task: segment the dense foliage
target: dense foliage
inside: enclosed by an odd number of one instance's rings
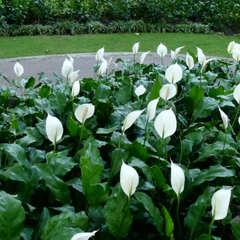
[[[133,58],[134,62],[118,60],[121,70],[115,70],[104,75],[98,75],[96,79],[86,78],[81,80],[81,90],[79,96],[71,97],[71,83],[57,74],[55,80],[49,79],[42,74],[28,78],[9,79],[2,73],[1,78],[11,84],[10,88],[2,86],[0,92],[0,239],[11,240],[15,239],[34,240],[70,240],[74,233],[97,230],[96,239],[144,239],[194,239],[209,240],[209,226],[212,219],[211,208],[211,197],[216,189],[233,187],[231,201],[227,217],[213,223],[213,239],[240,239],[239,207],[240,203],[240,177],[239,125],[236,119],[239,113],[239,105],[233,98],[233,90],[240,81],[240,70],[234,68],[232,63],[214,59],[203,69],[197,62],[190,71],[186,65],[185,60],[176,59],[183,70],[183,77],[177,84],[178,91],[175,97],[167,101],[160,98],[157,108],[157,115],[164,110],[171,108],[177,118],[177,131],[170,137],[163,139],[156,132],[153,120],[146,124],[147,104],[152,100],[158,98],[160,89],[167,81],[165,77],[166,67],[159,64],[146,65],[138,63],[138,59]],[[133,196],[129,200],[122,190],[119,183],[119,172],[123,161],[136,169],[139,175],[139,184]],[[184,190],[181,194],[180,208],[177,212],[177,197],[171,186],[170,179],[170,159],[184,170],[186,179]],[[63,125],[64,131],[62,139],[57,143],[56,151],[46,135],[45,125],[48,112],[58,118]],[[95,113],[81,125],[74,114],[76,108],[82,103],[92,103],[95,107]],[[146,109],[129,129],[122,133],[123,120],[131,111]],[[228,128],[224,130],[218,106],[231,118]],[[141,84],[147,91],[138,97],[134,91]],[[18,74],[22,75],[22,70],[19,66]]]
[[[171,24],[161,23],[155,24],[149,23],[145,23],[140,20],[138,21],[113,21],[108,24],[104,24],[100,22],[89,22],[85,24],[74,22],[64,21],[66,22],[59,22],[55,24],[49,25],[36,24],[30,25],[23,25],[19,26],[9,25],[5,27],[0,27],[0,36],[6,36],[45,35],[72,35],[92,33],[138,33],[147,32],[151,33],[172,32],[197,33],[207,33],[211,32],[209,26],[207,25],[195,23],[183,24]]]
[[[9,24],[17,24],[15,25],[38,23],[45,24],[58,21],[66,20],[84,23],[91,21],[99,21],[103,23],[120,20],[124,21],[135,20],[142,20],[147,23],[179,23],[196,22],[206,24],[210,24],[211,29],[218,31],[224,31],[230,33],[239,31],[240,17],[240,6],[238,0],[203,0],[199,1],[189,0],[146,0],[116,0],[112,1],[100,0],[65,0],[61,1],[57,0],[0,0],[0,25],[5,26]]]

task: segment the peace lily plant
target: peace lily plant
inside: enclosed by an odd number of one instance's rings
[[[140,55],[139,62],[128,60],[117,60],[118,68],[109,73],[112,60],[105,58],[103,47],[96,52],[95,78],[80,78],[80,70],[74,69],[74,59],[70,56],[65,57],[57,82],[40,75],[37,83],[34,77],[22,79],[20,86],[23,94],[7,87],[0,89],[0,136],[1,141],[0,148],[0,239],[10,240],[22,238],[48,240],[62,239],[67,240],[110,239],[149,239],[193,240],[212,239],[240,239],[239,232],[240,179],[239,174],[240,89],[239,78],[239,43],[233,41],[228,46],[227,52],[233,56],[233,63],[209,59],[198,46],[197,51],[198,63],[194,63],[194,54],[178,55],[184,48],[180,46],[170,53],[173,63],[168,66],[156,64],[143,64],[149,52],[139,53],[139,41],[132,46],[133,57]],[[17,78],[23,77],[24,67],[18,62],[13,64],[13,70]],[[157,48],[157,54],[162,62],[168,51],[166,46],[161,43]],[[1,79],[7,78],[0,73]]]

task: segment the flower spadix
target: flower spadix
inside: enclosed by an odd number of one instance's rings
[[[239,105],[240,101],[240,84],[238,84],[235,88],[233,94],[234,99],[236,100]]]
[[[177,64],[172,64],[174,65],[170,65],[167,69],[165,73],[165,76],[168,81],[168,82],[172,83],[176,83],[182,79],[183,71],[181,67]]]
[[[93,116],[95,110],[95,106],[93,104],[89,103],[90,104],[83,104],[78,106],[75,111],[75,116],[80,123],[84,124],[87,119]]]
[[[71,59],[65,58],[65,59],[62,66],[62,72],[61,70],[63,77],[68,78],[70,73],[73,72],[73,60]]]
[[[194,66],[194,60],[192,56],[188,53],[186,55],[186,64],[188,67],[190,71]]]
[[[73,97],[77,96],[79,94],[80,90],[80,81],[78,80],[79,81],[75,81],[72,86],[72,92],[71,93]]]
[[[150,52],[151,51],[146,51],[148,52],[143,52],[140,57],[140,64],[144,64],[143,63],[146,57]]]
[[[161,98],[166,101],[167,101],[175,96],[177,92],[177,89],[175,85],[173,84],[166,84],[161,87],[163,88],[161,88],[159,93]]]
[[[122,163],[122,164],[120,172],[120,184],[122,189],[125,194],[129,197],[134,194],[139,183],[139,176],[136,170],[132,167],[128,165],[123,162]]]
[[[14,71],[17,77],[21,77],[23,74],[24,73],[24,69],[22,65],[18,62],[16,62],[14,66]]]
[[[87,240],[92,237],[95,236],[95,235],[97,231],[92,231],[94,232],[84,232],[75,234],[71,239],[72,240]]]
[[[184,188],[185,181],[185,177],[183,169],[176,164],[171,161],[171,185],[174,191],[177,195],[177,197],[183,192]]]
[[[154,122],[154,127],[160,137],[164,139],[171,136],[175,133],[177,126],[177,122],[176,117],[172,109],[168,109],[170,110],[165,110],[160,113],[159,114],[156,118]]]
[[[137,42],[133,45],[132,50],[133,54],[137,54],[139,49],[140,44],[138,43],[140,42]]]
[[[226,128],[227,130],[229,119],[225,112],[221,110],[220,106],[219,108],[220,116],[221,116],[225,130]]]
[[[203,65],[206,60],[206,57],[203,52],[202,49],[197,47],[197,56],[199,64]]]
[[[132,126],[137,119],[142,113],[145,110],[135,110],[137,111],[130,112],[126,117],[123,123],[122,130],[123,133]]]
[[[157,48],[157,54],[161,57],[165,57],[163,56],[167,55],[167,48],[164,44],[160,43]]]
[[[138,97],[142,95],[146,92],[146,88],[142,85],[138,86],[135,90],[135,93]]]
[[[227,215],[230,202],[231,197],[231,193],[232,189],[220,189],[214,193],[211,200],[212,210],[212,215],[214,218],[214,220],[219,220],[224,219]]]
[[[157,98],[153,100],[148,103],[147,108],[146,120],[148,121],[152,121],[150,120],[154,119],[156,112],[156,108],[159,101],[159,98]]]
[[[99,62],[101,61],[104,56],[104,48],[100,48],[96,53],[96,61]]]
[[[63,132],[63,127],[61,121],[57,118],[49,114],[48,115],[46,121],[46,133],[49,140],[55,145],[57,141],[58,141],[62,138]]]

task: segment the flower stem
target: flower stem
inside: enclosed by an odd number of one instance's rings
[[[227,134],[227,128],[225,128],[225,132],[224,141],[223,150],[224,152],[226,142]]]
[[[237,117],[239,113],[240,107],[240,103],[237,108],[237,112],[236,112],[233,122],[232,127],[234,130],[235,123],[237,119]]]
[[[165,159],[167,160],[168,153],[167,152],[167,139],[164,140],[165,152]]]
[[[209,238],[210,236],[209,240],[213,239],[212,238],[212,231],[213,225],[215,218],[214,220],[214,215],[213,217],[210,224],[209,229]]]
[[[149,122],[147,119],[145,127],[145,132],[144,145],[145,147],[145,144],[148,139],[148,122]]]
[[[182,231],[181,227],[179,214],[181,213],[179,212],[180,206],[180,200],[181,202],[180,193],[177,197],[177,209],[176,214],[177,222],[178,230],[179,240],[182,236]]]
[[[120,150],[122,138],[123,134],[123,132],[121,132],[121,134],[119,138],[118,147]]]

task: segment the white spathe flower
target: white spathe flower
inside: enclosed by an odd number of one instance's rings
[[[182,46],[177,48],[176,47],[175,51],[171,50],[171,56],[172,60],[174,60],[178,57],[177,56],[184,47],[185,46]]]
[[[176,63],[177,64],[170,65],[167,69],[165,73],[165,76],[167,80],[171,83],[176,83],[181,80],[183,75],[183,71],[181,67]]]
[[[166,101],[167,101],[175,96],[177,92],[177,89],[175,85],[173,84],[166,84],[164,85],[163,85],[159,93],[161,98]]]
[[[103,59],[104,55],[104,48],[100,48],[96,53],[96,61],[99,62]]]
[[[203,72],[206,67],[208,63],[216,59],[217,58],[211,58],[209,59],[204,61],[202,65],[201,72]]]
[[[138,43],[140,42],[137,42],[133,45],[132,50],[133,54],[137,54],[139,49],[140,44]]]
[[[224,111],[223,112],[219,106],[219,111],[223,122],[224,128],[227,129],[229,120],[228,116],[226,115]]]
[[[140,57],[140,64],[144,64],[143,63],[146,57],[150,52],[151,51],[147,51],[147,52],[142,53]]]
[[[130,112],[126,117],[123,123],[122,130],[123,133],[132,126],[137,119],[142,113],[145,110],[135,110],[137,111]]]
[[[108,64],[107,59],[106,61],[103,57],[101,60],[101,64],[98,70],[98,74],[100,75],[104,75],[105,74],[107,70]]]
[[[23,74],[24,73],[24,69],[22,65],[18,62],[16,62],[14,66],[14,71],[17,77],[21,77]]]
[[[95,236],[95,235],[97,231],[92,231],[94,232],[84,232],[75,234],[71,239],[72,240],[87,240],[92,237]]]
[[[46,133],[49,140],[55,145],[57,141],[58,141],[62,138],[63,132],[63,127],[61,121],[57,118],[49,114],[48,115],[46,121]]]
[[[68,77],[71,83],[72,84],[79,79],[79,70],[75,71],[73,71],[69,73]]]
[[[138,86],[135,90],[135,93],[138,97],[142,95],[146,92],[146,88],[142,85]]]
[[[65,58],[65,59],[62,66],[62,72],[61,70],[63,77],[68,78],[70,73],[73,72],[73,61],[71,59]]]
[[[176,164],[174,164],[171,160],[171,185],[173,189],[177,195],[178,198],[181,192],[182,193],[184,189],[185,179],[185,177],[183,169]]]
[[[202,49],[197,47],[197,55],[199,64],[203,65],[206,60],[206,57],[203,52]]]
[[[194,60],[192,56],[188,53],[186,55],[186,64],[188,67],[190,71],[194,66]]]
[[[232,189],[220,189],[214,193],[211,200],[212,210],[212,215],[214,218],[214,220],[220,220],[224,219],[227,215],[230,202],[231,197],[231,193]]]
[[[235,41],[231,41],[228,45],[227,50],[229,54],[232,54],[232,52],[235,46],[236,42]]]
[[[159,114],[156,118],[154,124],[155,129],[160,137],[164,139],[171,136],[175,133],[177,126],[177,122],[176,117],[172,109],[168,109],[170,110],[165,110],[160,113]]]
[[[128,165],[123,162],[122,163],[122,164],[120,172],[120,184],[123,191],[129,198],[134,194],[139,183],[139,176],[136,170],[132,167]]]
[[[75,116],[80,123],[84,124],[85,121],[89,118],[93,116],[95,110],[95,106],[93,104],[89,103],[90,104],[83,104],[78,106],[75,111]]]
[[[150,121],[154,119],[156,113],[156,109],[159,99],[160,98],[157,98],[153,100],[148,103],[147,108],[147,112],[146,117],[147,121]]]
[[[78,80],[79,81],[75,81],[73,84],[72,88],[72,92],[71,93],[73,97],[75,97],[79,94],[80,90],[80,81]]]
[[[163,56],[167,55],[167,48],[164,44],[160,43],[157,48],[157,54],[161,57],[165,57]]]
[[[238,63],[240,60],[240,44],[235,44],[235,45],[232,51],[232,55],[233,59],[235,59]]]
[[[236,100],[239,105],[240,101],[240,84],[238,84],[235,88],[233,94],[234,99]]]

